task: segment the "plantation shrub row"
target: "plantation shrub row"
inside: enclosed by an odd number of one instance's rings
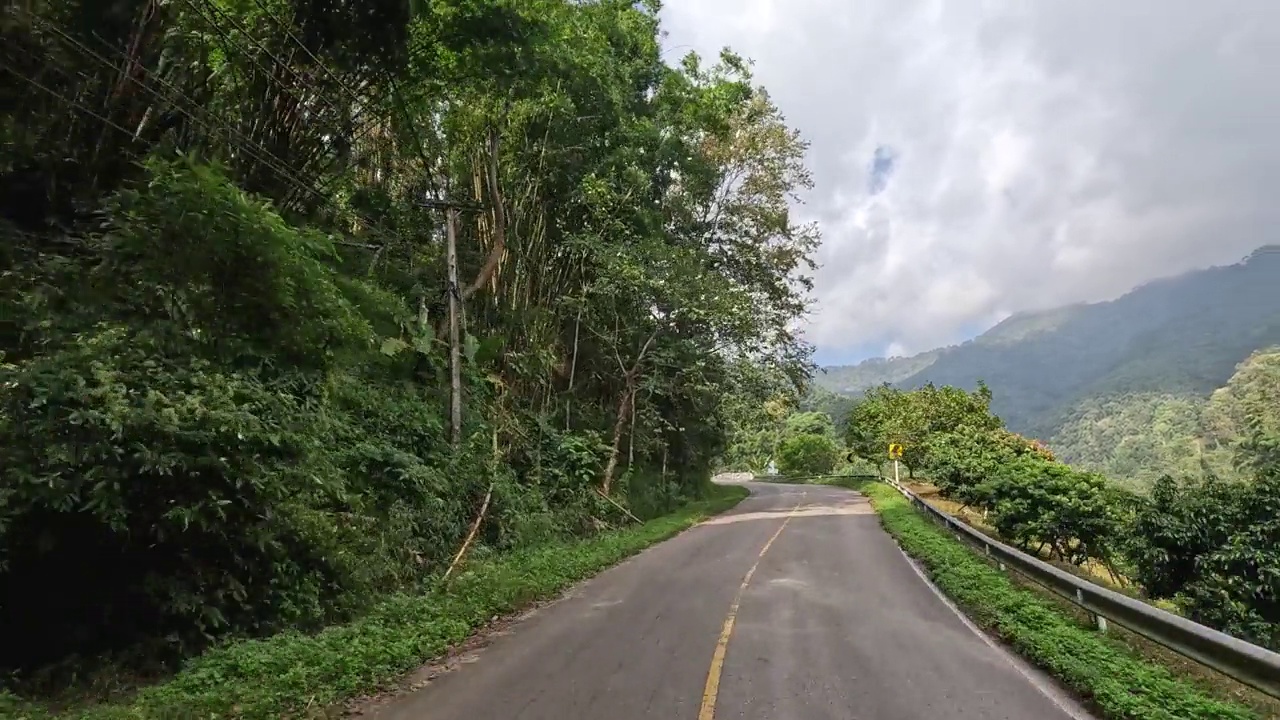
[[[989,410],[990,393],[984,388],[974,392],[929,386],[909,393],[884,387],[873,391],[850,412],[849,443],[865,457],[884,463],[884,450],[892,441],[906,445],[909,470],[924,473],[945,497],[983,511],[985,521],[1005,539],[1021,548],[1077,565],[1094,562],[1137,583],[1150,598],[1172,601],[1187,617],[1264,646],[1280,648],[1280,463],[1254,462],[1255,478],[1248,482],[1228,482],[1212,478],[1190,479],[1161,478],[1147,496],[1121,490],[1099,474],[1081,471],[1057,461],[1043,445],[1005,430]],[[1262,440],[1242,446],[1273,446]]]

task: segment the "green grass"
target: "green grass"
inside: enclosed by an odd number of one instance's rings
[[[537,600],[554,596],[572,585],[741,501],[748,493],[742,486],[716,486],[711,497],[641,525],[605,533],[584,541],[554,544],[470,564],[445,587],[425,594],[392,596],[379,604],[372,613],[351,624],[331,627],[315,635],[288,633],[261,640],[239,641],[203,654],[166,683],[142,689],[128,704],[102,705],[55,714],[43,708],[0,694],[0,717],[33,720],[57,717],[90,720],[194,718],[269,718],[318,716],[339,702],[389,686],[406,673],[440,655],[498,615],[507,615]]]
[[[883,525],[909,555],[917,559],[937,586],[967,612],[976,623],[1009,643],[1014,649],[1073,688],[1107,718],[1151,720],[1210,719],[1243,719],[1260,717],[1244,706],[1214,699],[1163,667],[1144,661],[1118,643],[1062,614],[1046,601],[1018,585],[920,514],[893,487],[877,482],[843,482],[837,478],[830,483],[861,490],[870,497]]]

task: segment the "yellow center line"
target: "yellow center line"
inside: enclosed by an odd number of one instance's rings
[[[714,720],[715,708],[723,666],[729,640],[731,636],[743,595],[764,556],[800,507],[807,492],[802,493],[802,500],[791,510],[773,535],[761,549],[755,562],[747,572],[732,602],[713,654],[704,690],[703,697],[697,720]]]

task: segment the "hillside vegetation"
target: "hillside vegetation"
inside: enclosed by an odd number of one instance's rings
[[[936,350],[908,357],[873,358],[851,366],[829,366],[821,368],[815,376],[815,384],[820,387],[829,391],[851,395],[856,395],[869,388],[884,384],[896,384],[924,371],[935,362],[944,351]]]
[[[753,438],[756,448],[772,447],[782,474],[802,477],[816,473],[889,473],[888,446],[903,445],[903,474],[928,479],[945,500],[979,511],[984,523],[1009,543],[1054,561],[1093,568],[1192,619],[1272,649],[1280,648],[1280,543],[1280,377],[1280,353],[1264,353],[1244,364],[1229,387],[1215,394],[1206,412],[1216,433],[1215,458],[1234,473],[1232,480],[1198,472],[1155,477],[1142,494],[1126,488],[1091,470],[1070,465],[1044,443],[1012,431],[992,411],[994,393],[982,383],[974,390],[928,384],[912,391],[883,386],[867,390],[841,420],[776,399],[763,405],[755,421],[732,425],[729,457]],[[742,465],[759,472],[769,455],[761,451],[755,458],[737,455]]]
[[[1207,397],[1150,393],[1095,399],[1080,403],[1075,415],[1054,434],[1053,446],[1061,449],[1064,459],[1141,488],[1163,475],[1198,476],[1211,475],[1228,479],[1247,477],[1238,464],[1240,444],[1255,427],[1268,435],[1280,435],[1280,348],[1256,352],[1243,362],[1226,384]]]
[[[913,474],[924,473],[946,498],[984,511],[985,522],[1006,540],[1026,550],[1071,564],[1097,563],[1117,577],[1128,577],[1149,599],[1169,601],[1190,618],[1258,644],[1280,649],[1280,556],[1274,551],[1280,544],[1280,438],[1273,415],[1258,407],[1242,407],[1242,434],[1235,442],[1236,461],[1246,479],[1240,482],[1164,477],[1156,481],[1148,495],[1137,495],[1106,481],[1102,476],[1062,463],[1044,445],[1006,430],[989,409],[992,396],[984,386],[973,392],[929,385],[911,392],[886,388],[872,390],[851,412],[846,440],[850,449],[869,462],[881,463],[890,442],[905,445],[903,460]]]
[[[1260,248],[1242,263],[1199,271],[1145,285],[1116,300],[1013,316],[970,342],[909,358],[872,361],[850,368],[828,368],[814,380],[828,389],[855,395],[882,381],[909,390],[930,383],[974,389],[980,380],[993,390],[992,410],[1017,432],[1044,439],[1065,459],[1141,485],[1166,472],[1230,471],[1229,455],[1214,452],[1221,445],[1201,417],[1210,394],[1227,386],[1238,366],[1255,352],[1280,343],[1280,247]]]
[[[807,377],[809,350],[788,331],[804,311],[816,229],[793,222],[787,204],[809,185],[802,143],[737,56],[727,51],[712,65],[691,54],[674,68],[661,61],[657,3],[471,0],[341,3],[209,0],[55,0],[12,5],[1,20],[0,138],[0,688],[31,696],[52,694],[104,668],[123,668],[125,678],[160,678],[212,645],[295,630],[305,633],[360,616],[389,594],[419,589],[455,563],[588,536],[632,522],[614,501],[645,519],[705,495],[736,407],[756,404]]]

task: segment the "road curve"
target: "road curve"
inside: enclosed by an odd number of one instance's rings
[[[864,497],[840,488],[747,483],[753,494],[732,512],[710,520],[595,577],[560,600],[521,619],[482,648],[465,655],[421,689],[383,706],[375,715],[381,720],[686,720],[980,720],[1078,720],[1092,717],[1048,680],[978,633],[940,597],[883,531]]]

